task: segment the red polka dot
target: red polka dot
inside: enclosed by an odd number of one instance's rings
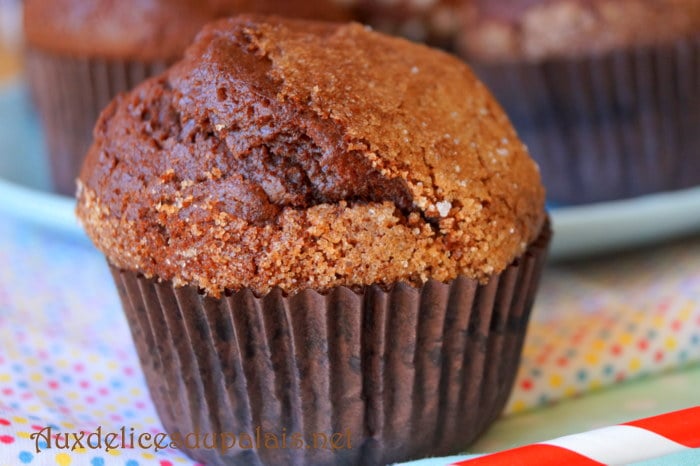
[[[0,437],[0,442],[4,443],[5,444],[9,444],[13,443],[15,439],[11,436],[5,435],[1,436]]]
[[[83,380],[79,382],[79,386],[82,388],[88,388],[90,384],[89,381],[85,380]]]
[[[79,363],[74,365],[74,370],[77,372],[82,372],[84,369],[84,367],[82,363]]]
[[[2,390],[2,394],[5,395],[12,395],[13,391],[11,388],[5,388],[3,389]]]
[[[124,369],[124,373],[127,375],[133,375],[134,373],[134,372],[133,368],[129,367],[125,367]]]
[[[648,349],[649,344],[647,340],[642,339],[642,340],[639,341],[637,345],[639,349],[643,351],[647,349]]]
[[[533,388],[533,384],[531,380],[527,379],[526,379],[521,382],[521,387],[522,389],[527,391],[532,389]]]
[[[26,400],[32,398],[33,396],[34,395],[30,392],[25,392],[20,395],[22,399]]]
[[[567,365],[568,363],[568,359],[565,357],[559,357],[556,362],[558,366],[563,367]]]
[[[85,398],[86,402],[87,402],[91,404],[95,402],[97,400],[92,396],[88,396]]]
[[[674,320],[671,325],[672,330],[678,332],[676,331],[680,331],[682,327],[682,323],[678,320]]]
[[[52,389],[57,389],[59,386],[58,382],[54,380],[52,380],[48,382],[48,386]]]
[[[618,373],[615,378],[616,382],[620,382],[624,381],[626,377],[624,373]]]
[[[169,461],[165,460],[161,460],[159,464],[161,466],[173,466],[173,464]]]
[[[661,351],[657,351],[654,355],[654,360],[655,362],[659,362],[663,360],[664,356],[663,352]]]
[[[0,425],[10,426],[9,425],[11,424],[10,421],[6,420],[7,419],[0,418]]]
[[[31,424],[31,428],[34,430],[40,431],[44,429],[45,427],[46,426],[32,425]]]
[[[105,388],[103,387],[98,390],[99,394],[104,395],[106,395],[110,392]]]
[[[622,353],[622,349],[620,345],[616,344],[614,344],[611,348],[611,352],[613,355],[618,356]]]

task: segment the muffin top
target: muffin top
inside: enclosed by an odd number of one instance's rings
[[[212,296],[246,287],[262,294],[277,286],[290,294],[306,287],[324,291],[335,286],[387,285],[401,280],[417,286],[430,279],[447,281],[461,275],[485,281],[513,261],[539,233],[544,217],[544,193],[537,168],[498,104],[465,64],[448,54],[400,39],[382,35],[358,24],[339,25],[286,19],[245,16],[218,21],[204,28],[178,64],[113,101],[101,115],[79,180],[77,213],[89,235],[114,266],[176,282],[198,286]]]
[[[198,31],[207,23],[215,19],[245,12],[324,20],[348,20],[348,12],[333,0],[319,0],[311,2],[304,0],[24,0],[24,29],[27,43],[53,52],[77,56],[97,56],[109,58],[171,61],[180,58]]]
[[[467,7],[462,12],[461,31],[456,48],[467,58],[488,62],[537,61],[550,58],[575,57],[604,53],[615,49],[663,43],[700,33],[700,0],[465,0]]]

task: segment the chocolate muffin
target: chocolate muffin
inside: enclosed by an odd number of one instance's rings
[[[469,61],[506,109],[520,135],[540,165],[544,182],[552,201],[569,204],[605,201],[693,187],[700,184],[700,74],[700,0],[473,0],[462,13],[461,32],[453,48]]]
[[[511,388],[549,236],[539,172],[496,102],[463,62],[438,50],[376,33],[358,24],[340,25],[246,15],[213,23],[201,32],[181,62],[116,99],[102,113],[80,177],[77,212],[87,232],[110,264],[159,416],[174,439],[193,432],[268,433],[280,442],[283,435],[302,443],[208,448],[178,445],[196,459],[213,464],[379,464],[462,450],[498,416]],[[319,446],[314,439],[332,437],[334,433],[346,440],[336,448]]]
[[[92,129],[99,113],[117,93],[126,91],[146,78],[162,71],[180,57],[199,29],[213,19],[245,12],[267,13],[325,20],[343,20],[348,18],[346,10],[330,0],[311,2],[299,0],[138,0],[26,0],[24,8],[24,28],[27,47],[27,68],[32,97],[38,108],[45,131],[55,191],[74,196],[76,179],[83,157],[90,145]]]
[[[368,24],[380,31],[405,37],[415,41],[423,42],[446,49],[451,50],[456,37],[460,32],[460,19],[471,0],[347,0],[354,10],[359,20]]]

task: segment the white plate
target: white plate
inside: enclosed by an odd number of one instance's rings
[[[700,231],[700,188],[654,195],[627,200],[572,207],[558,207],[550,209],[555,233],[550,256],[555,259],[568,259],[644,245]],[[84,239],[86,239],[74,216],[74,200],[48,192],[49,180],[43,148],[43,142],[36,118],[30,108],[25,90],[17,81],[0,85],[0,215],[7,215],[35,223],[53,231]]]

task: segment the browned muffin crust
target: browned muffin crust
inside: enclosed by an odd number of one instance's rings
[[[349,11],[334,0],[318,0],[311,2],[303,0],[24,0],[24,27],[27,43],[41,49],[74,56],[99,56],[105,58],[147,60],[173,60],[179,58],[199,30],[207,23],[218,18],[244,13],[273,14],[298,18],[336,21],[349,19]]]
[[[544,218],[544,195],[537,169],[497,103],[463,63],[447,54],[400,39],[382,35],[357,24],[341,25],[255,17],[241,17],[217,22],[204,28],[179,64],[114,101],[101,116],[81,176],[77,211],[90,237],[115,266],[203,288],[211,295],[248,286],[261,294],[276,286],[290,293],[308,287],[323,290],[337,285],[353,286],[404,281],[418,285],[430,278],[445,281],[461,274],[482,280],[504,269],[538,234]]]
[[[460,33],[457,38],[456,49],[465,57],[481,61],[500,62],[523,60],[540,60],[559,57],[575,57],[608,52],[614,49],[663,43],[679,39],[700,33],[700,0],[465,0],[467,7],[461,10]]]

